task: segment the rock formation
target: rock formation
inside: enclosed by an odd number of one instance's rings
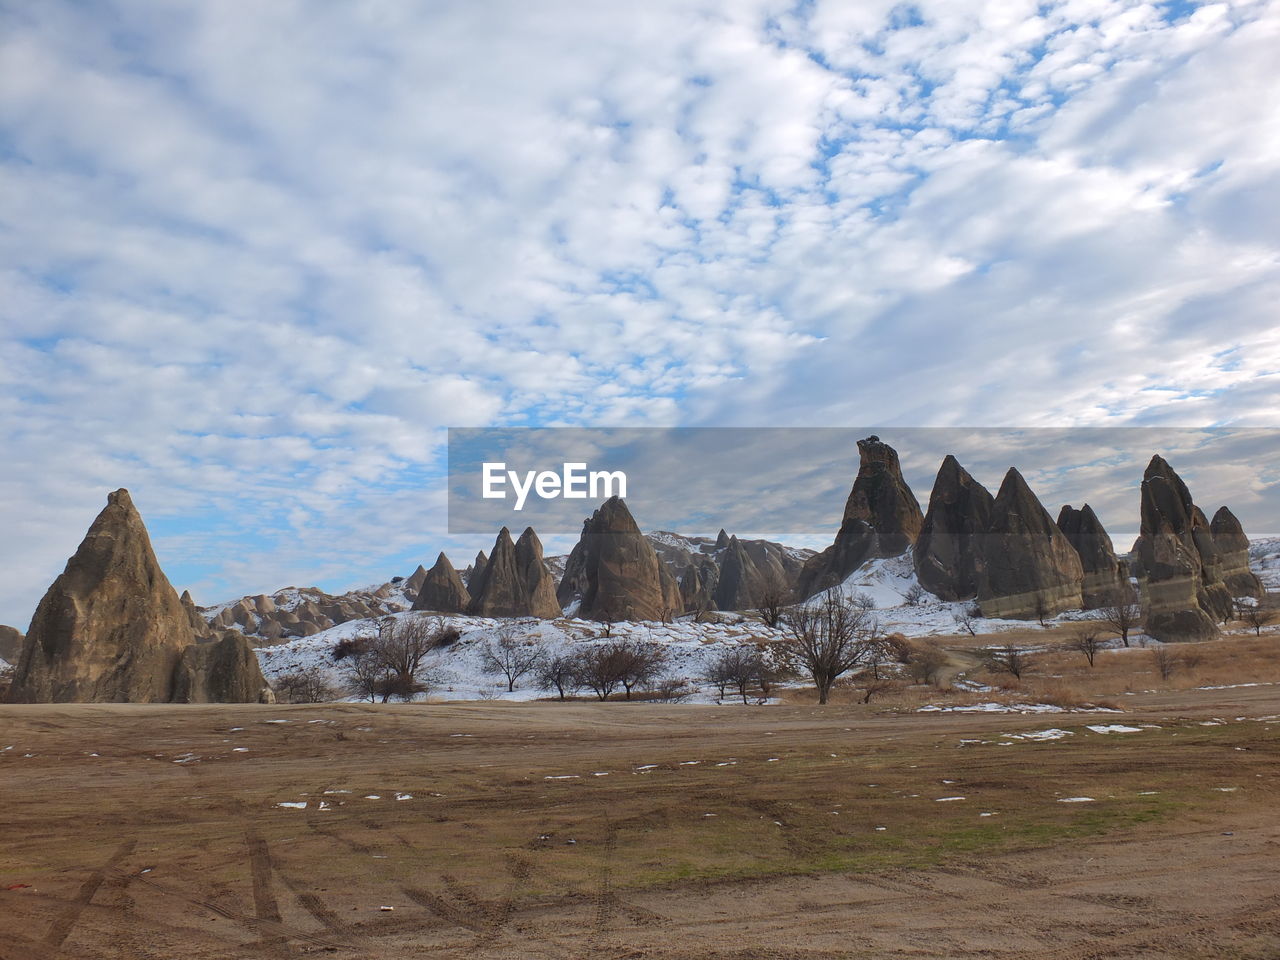
[[[1134,567],[1141,584],[1143,604],[1146,609],[1146,632],[1161,641],[1184,641],[1209,639],[1218,635],[1217,624],[1230,616],[1233,606],[1231,590],[1225,580],[1231,570],[1235,584],[1251,588],[1253,584],[1240,577],[1238,553],[1242,544],[1235,534],[1239,526],[1234,517],[1219,510],[1221,546],[1203,512],[1194,503],[1186,484],[1162,457],[1154,455],[1145,472],[1141,490],[1141,531],[1134,548]],[[1247,546],[1244,564],[1247,569]]]
[[[655,620],[667,618],[681,611],[681,602],[679,586],[659,559],[650,541],[643,535],[623,500],[615,496],[607,500],[584,522],[582,535],[569,556],[557,594],[560,605],[566,609],[576,601],[578,615],[585,618],[615,620]]]
[[[427,570],[420,564],[411,575],[404,581],[403,590],[407,596],[416,598],[420,591],[423,583],[427,576]]]
[[[689,537],[664,531],[656,531],[646,536],[662,564],[677,582],[680,593],[678,609],[683,612],[719,609],[745,609],[753,606],[752,589],[759,593],[759,584],[768,583],[771,590],[780,584],[784,593],[793,596],[804,564],[815,554],[811,550],[791,548],[776,542],[758,539],[738,539],[721,530],[717,538]],[[748,585],[745,594],[732,587],[723,588],[717,603],[716,596],[726,563],[743,569],[741,573],[729,570],[729,581]],[[733,562],[729,561],[731,543],[736,545]]]
[[[776,552],[769,549],[775,545],[766,541],[754,540],[740,540],[733,535],[718,556],[719,571],[713,596],[714,607],[721,610],[742,610],[754,607],[772,595],[785,604],[794,598],[797,571],[789,570]]]
[[[238,632],[228,632],[221,640],[193,645],[184,649],[175,670],[172,698],[175,703],[275,703],[274,695],[262,676],[257,657],[247,638]]]
[[[1265,594],[1265,589],[1259,578],[1252,570],[1249,563],[1249,541],[1239,521],[1226,506],[1222,506],[1215,514],[1210,525],[1210,530],[1222,560],[1222,580],[1233,598],[1250,597],[1260,600]]]
[[[541,544],[532,528],[525,529],[518,543],[513,543],[507,528],[503,527],[499,533],[485,567],[475,579],[467,612],[486,617],[529,617],[554,618],[560,616],[561,611],[555,597],[554,585],[543,561]]]
[[[1106,606],[1120,596],[1127,596],[1129,586],[1126,568],[1116,557],[1111,540],[1091,507],[1086,503],[1079,511],[1068,505],[1063,505],[1056,523],[1079,555],[1084,573],[1081,589],[1084,608],[1091,609]]]
[[[207,656],[194,648],[196,637],[188,611],[159,566],[144,525],[126,489],[113,492],[62,574],[54,581],[37,608],[9,696],[18,702],[168,702],[175,699],[175,690],[184,658],[195,664]],[[205,671],[189,681],[183,695],[211,699],[223,691],[253,688],[251,700],[257,702],[265,685],[255,662],[226,659],[215,672]],[[200,679],[217,673],[217,690],[199,688]]]
[[[897,556],[915,543],[924,520],[918,502],[902,476],[897,452],[874,435],[859,441],[860,467],[845,508],[841,527],[832,546],[809,560],[799,578],[799,593],[804,598],[840,583],[870,558]]]
[[[471,601],[471,596],[462,582],[461,578],[445,554],[441,552],[430,571],[425,572],[412,608],[416,611],[432,611],[444,613],[465,613]]]
[[[983,574],[981,545],[989,526],[994,499],[987,489],[975,480],[952,455],[947,455],[938,471],[920,532],[913,549],[913,563],[921,586],[942,599],[952,601],[970,599],[977,595]]]
[[[992,504],[990,521],[986,535],[981,540],[981,579],[977,597],[983,616],[1022,619],[1051,615],[1082,606],[1083,567],[1079,555],[1016,469],[1010,468]]]
[[[0,659],[12,665],[17,662],[21,654],[23,644],[25,639],[24,635],[15,628],[5,625],[0,625]]]
[[[488,558],[483,551],[479,551],[473,562],[463,573],[463,580],[470,593],[474,596],[477,591],[479,579],[488,564]]]

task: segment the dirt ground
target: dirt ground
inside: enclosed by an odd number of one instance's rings
[[[883,714],[870,707],[505,704],[162,707],[70,706],[0,707],[0,959],[153,958],[157,960],[278,957],[663,958],[1269,958],[1280,954],[1280,685],[1176,691],[1126,697],[1124,714],[1066,713],[1038,715]],[[1134,733],[1090,731],[1108,723],[1141,728]],[[1054,728],[1069,732],[1054,740],[1020,738]]]

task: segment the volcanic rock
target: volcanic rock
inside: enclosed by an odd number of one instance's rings
[[[800,597],[807,597],[840,583],[870,558],[896,556],[915,543],[924,520],[918,502],[902,476],[897,452],[874,435],[859,441],[860,467],[845,508],[841,527],[832,546],[809,560],[799,578]]]
[[[472,564],[463,572],[463,580],[472,596],[476,594],[480,578],[488,564],[488,558],[483,551],[479,551]]]
[[[459,575],[445,554],[441,552],[430,571],[425,573],[412,608],[417,611],[433,611],[445,613],[465,613],[470,603],[471,598]]]
[[[938,471],[918,537],[913,548],[913,562],[920,585],[942,599],[952,601],[976,597],[983,575],[981,545],[989,526],[994,499],[987,489],[975,480],[952,455],[947,455]]]
[[[475,581],[467,612],[485,617],[514,617],[531,616],[545,618],[559,617],[561,611],[555,599],[554,586],[542,558],[541,544],[532,528],[525,529],[518,544],[512,542],[508,529],[504,526],[499,533],[488,561]]]
[[[1146,615],[1146,633],[1165,642],[1209,639],[1218,636],[1217,623],[1226,619],[1232,611],[1232,596],[1222,579],[1225,569],[1223,554],[1202,511],[1197,508],[1185,483],[1165,460],[1154,455],[1145,472],[1141,488],[1141,531],[1134,548],[1134,566],[1139,578]],[[1231,543],[1231,532],[1224,529],[1225,542]]]
[[[5,625],[0,625],[0,659],[10,664],[15,664],[19,658],[25,638],[23,634],[15,628]]]
[[[1265,594],[1265,589],[1259,578],[1251,569],[1249,563],[1249,541],[1238,519],[1226,506],[1222,506],[1215,514],[1210,525],[1210,530],[1221,557],[1222,565],[1221,574],[1223,582],[1233,598],[1248,597],[1262,599]]]
[[[420,564],[413,573],[403,583],[402,588],[405,595],[416,598],[421,589],[423,583],[427,576],[427,570]]]
[[[1091,507],[1087,503],[1079,510],[1064,504],[1056,522],[1080,557],[1084,575],[1082,583],[1082,597],[1084,608],[1091,609],[1101,607],[1115,602],[1117,598],[1128,593],[1127,573],[1123,564],[1117,559],[1111,540]]]
[[[993,502],[987,534],[981,539],[982,571],[977,597],[983,616],[1022,619],[1048,616],[1082,606],[1083,567],[1079,555],[1016,469],[1010,468]]]
[[[655,620],[668,618],[681,610],[682,603],[680,587],[659,559],[650,541],[643,535],[623,500],[615,495],[605,501],[584,524],[580,539],[569,555],[557,594],[560,605],[566,608],[576,600],[578,615],[585,618],[608,620]]]
[[[181,703],[274,703],[274,695],[262,676],[256,654],[245,636],[237,632],[230,632],[219,641],[193,645],[184,649],[175,670],[172,699]]]
[[[9,696],[19,702],[166,702],[171,699],[174,670],[184,648],[196,641],[187,612],[157,562],[144,524],[125,489],[114,491],[62,574],[54,581],[37,608]]]

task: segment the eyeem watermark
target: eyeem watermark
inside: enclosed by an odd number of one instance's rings
[[[595,499],[627,496],[627,479],[624,471],[588,471],[586,462],[564,462],[560,473],[548,470],[519,472],[507,469],[506,462],[483,462],[482,467],[482,496],[487,499],[506,499],[508,483],[515,496],[514,510],[521,511],[531,490],[541,499]]]

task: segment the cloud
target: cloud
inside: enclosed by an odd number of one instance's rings
[[[1273,56],[1280,20],[1274,1],[1158,5],[1120,0],[1005,3],[667,0],[639,5],[548,3],[173,4],[131,0],[92,5],[52,0],[0,11],[0,437],[10,467],[0,479],[0,527],[13,532],[1,558],[0,619],[22,624],[110,489],[129,484],[145,509],[172,577],[207,601],[292,580],[339,584],[381,578],[444,544],[442,427],[485,424],[1014,425],[1274,423],[1280,346],[1271,317],[1280,278],[1275,230],[1280,124]]]

